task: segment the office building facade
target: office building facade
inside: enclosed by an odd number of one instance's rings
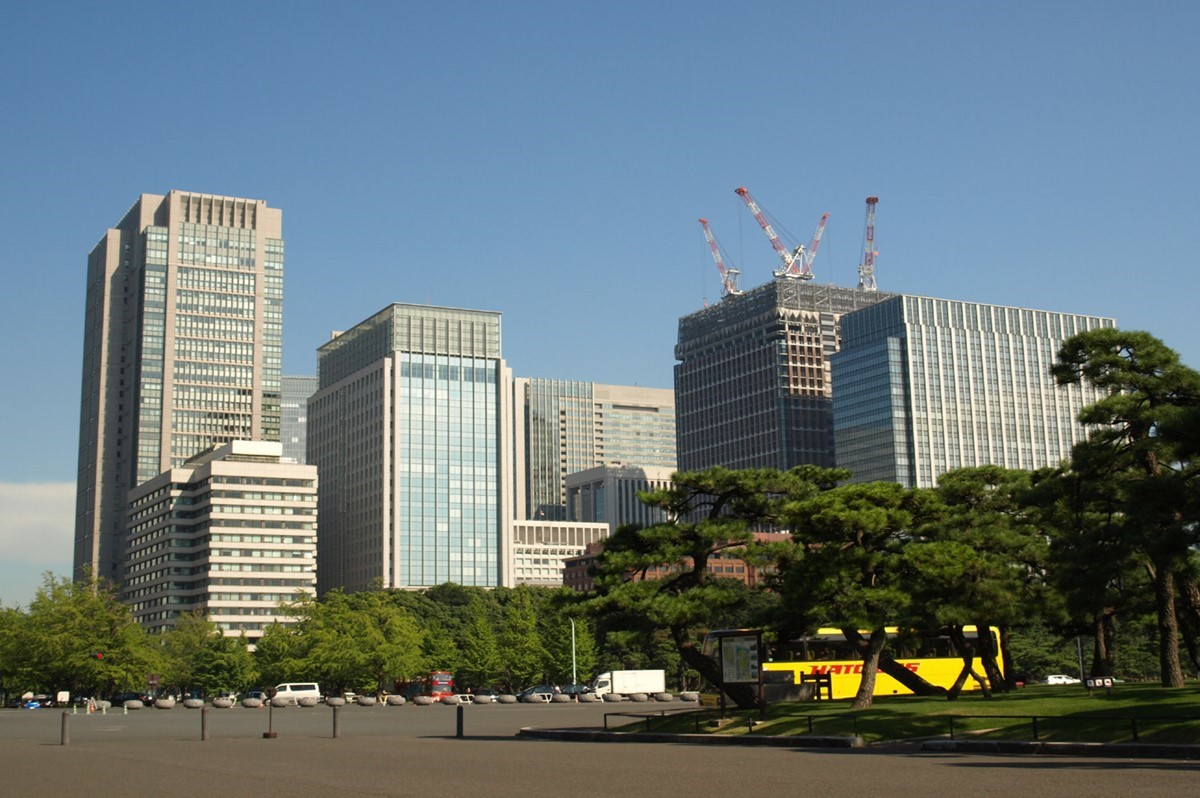
[[[338,586],[352,592],[380,587],[423,588],[447,582],[484,587],[503,585],[508,567],[508,533],[512,519],[511,376],[501,356],[501,318],[493,312],[401,304],[394,304],[324,344],[318,351],[319,389],[308,402],[308,456],[321,475],[318,590],[322,594]]]
[[[318,390],[318,378],[314,376],[294,376],[284,375],[281,379],[281,401],[280,440],[283,446],[283,462],[307,463],[306,447],[307,433],[307,400]]]
[[[842,315],[878,302],[890,295],[781,277],[745,293],[727,296],[719,303],[680,319],[676,349],[675,386],[679,471],[692,471],[713,467],[786,469],[803,464],[834,466],[830,357],[838,350]]]
[[[1085,439],[1086,431],[1076,420],[1081,409],[1102,397],[1091,385],[1058,386],[1049,372],[1065,339],[1092,329],[1116,327],[1114,319],[910,296],[896,296],[842,318],[842,350],[832,358],[833,414],[838,466],[852,470],[854,481],[889,481],[912,487],[933,487],[940,475],[954,468],[994,464],[1008,468],[1031,469],[1056,465],[1070,456],[1072,445]]]
[[[564,583],[563,576],[566,560],[583,554],[588,545],[602,541],[609,536],[609,525],[602,523],[589,523],[558,521],[515,520],[512,526],[512,562],[510,587],[523,584],[550,587],[561,587]]]
[[[566,477],[573,473],[603,465],[633,465],[674,470],[676,463],[674,392],[668,389],[610,385],[588,382],[519,377],[514,383],[515,431],[517,443],[516,486],[517,518],[536,520],[566,520]]]
[[[135,487],[129,494],[129,533],[126,546],[126,575],[121,594],[137,621],[150,632],[165,632],[175,625],[180,615],[199,611],[228,636],[244,635],[253,643],[271,623],[292,623],[293,619],[279,613],[279,604],[315,594],[317,475],[314,466],[283,463],[281,443],[235,441],[213,448]]]
[[[122,581],[128,491],[211,446],[235,440],[279,440],[284,245],[281,212],[262,201],[173,191],[165,195],[143,194],[115,227],[107,231],[88,256],[74,555],[74,576],[81,579],[86,572],[117,582]]]
[[[664,512],[641,502],[638,493],[671,488],[673,469],[630,466],[600,466],[569,475],[566,480],[568,517],[570,521],[601,523],[607,524],[610,532],[615,532],[621,525],[632,524],[648,526],[668,520]]]

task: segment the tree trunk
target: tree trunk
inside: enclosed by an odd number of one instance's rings
[[[886,631],[884,627],[878,627],[870,632],[870,636],[864,640],[857,630],[847,628],[841,629],[847,640],[853,642],[863,657],[863,668],[859,687],[851,706],[855,709],[863,709],[872,706],[877,673],[879,666],[880,656],[886,643]]]
[[[1093,626],[1093,654],[1090,675],[1094,677],[1113,677],[1115,669],[1114,661],[1115,651],[1115,621],[1112,608],[1105,608],[1096,617]]]
[[[1200,674],[1200,586],[1191,574],[1183,573],[1177,575],[1178,602],[1177,609],[1183,634],[1183,640],[1188,652],[1193,672]]]
[[[987,686],[981,683],[981,687],[986,697],[990,698],[993,691],[1007,692],[1012,689],[1010,681],[1001,670],[997,662],[996,642],[992,637],[991,628],[988,624],[976,621],[979,656],[988,682]],[[981,679],[978,675],[973,674],[977,680]]]
[[[1174,569],[1169,565],[1157,564],[1154,570],[1156,609],[1158,621],[1160,672],[1162,687],[1183,687],[1184,683],[1178,647],[1179,629],[1178,620],[1176,616],[1175,576]]]
[[[890,676],[918,696],[940,696],[946,694],[946,688],[932,684],[916,673],[898,662],[885,652],[880,655],[879,662],[879,670]]]

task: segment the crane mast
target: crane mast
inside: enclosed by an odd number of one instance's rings
[[[767,236],[783,264],[783,268],[775,272],[776,277],[785,276],[797,277],[801,279],[812,279],[811,273],[805,273],[797,263],[798,260],[802,265],[805,252],[802,244],[790,252],[782,243],[749,191],[744,187],[740,187],[734,190],[741,197],[756,219]]]
[[[867,197],[866,202],[866,226],[864,252],[862,263],[859,267],[859,290],[870,291],[877,291],[874,273],[874,258],[878,254],[874,247],[875,207],[878,201],[878,197]]]
[[[741,293],[736,284],[740,270],[726,267],[716,240],[708,224],[707,219],[701,218],[699,222],[702,226],[705,237],[710,247],[716,265],[721,277],[723,289],[723,296],[735,295]]]

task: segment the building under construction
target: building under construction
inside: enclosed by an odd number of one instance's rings
[[[767,467],[785,469],[805,463],[833,468],[835,462],[832,423],[832,395],[829,358],[840,346],[840,318],[846,313],[878,303],[892,295],[875,291],[873,281],[856,289],[827,285],[783,275],[746,293],[730,293],[718,304],[680,318],[676,349],[675,386],[679,469],[688,471],[720,466],[731,468]]]

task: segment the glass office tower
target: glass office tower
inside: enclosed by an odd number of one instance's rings
[[[829,359],[839,347],[839,322],[844,313],[876,303],[889,294],[818,284],[782,277],[745,293],[726,296],[720,303],[680,318],[676,349],[675,386],[679,470],[692,471],[711,467],[788,469],[805,463],[829,467],[834,465]]]
[[[279,440],[284,245],[281,210],[268,208],[264,201],[172,191],[166,195],[143,194],[115,227],[109,230],[88,255],[74,559],[76,579],[89,570],[100,578],[122,581],[129,490],[210,447],[236,440]]]
[[[308,454],[320,473],[318,560],[318,592],[338,587],[351,591],[385,587],[428,587],[447,582],[489,587],[501,584],[506,538],[511,520],[511,377],[501,357],[500,315],[493,312],[394,304],[328,342],[318,350],[319,389],[308,404]]]
[[[1049,371],[1064,340],[1087,330],[1115,327],[1114,319],[911,296],[897,296],[842,317],[842,349],[832,357],[833,417],[838,466],[852,470],[854,481],[891,481],[910,487],[933,487],[941,474],[959,467],[990,465],[1026,469],[1056,465],[1069,456],[1073,445],[1087,436],[1077,419],[1080,410],[1103,396],[1089,385],[1057,386]]]

